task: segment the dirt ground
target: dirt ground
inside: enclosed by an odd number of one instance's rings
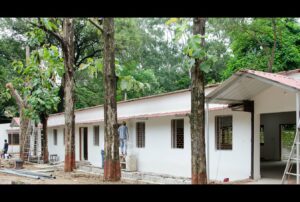
[[[42,164],[28,165],[24,165],[24,169],[29,170],[35,170],[44,171],[43,173],[49,174],[53,174],[57,179],[34,179],[26,177],[16,175],[12,174],[0,173],[0,184],[145,184],[141,182],[134,180],[122,180],[119,182],[104,182],[102,176],[98,175],[88,174],[83,172],[77,171],[70,173],[63,173],[62,167],[56,166],[51,166]],[[1,160],[1,168],[9,168],[9,162]]]

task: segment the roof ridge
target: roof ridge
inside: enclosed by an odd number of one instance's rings
[[[262,74],[268,74],[273,76],[280,77],[291,80],[295,81],[300,84],[300,80],[290,77],[287,76],[282,74],[267,72],[255,70],[247,69],[245,70],[241,70],[241,72],[251,73],[254,72]]]

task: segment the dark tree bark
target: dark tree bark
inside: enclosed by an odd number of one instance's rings
[[[104,180],[109,181],[119,181],[121,177],[121,173],[119,155],[119,139],[118,134],[117,115],[116,92],[116,86],[115,63],[115,55],[114,32],[114,18],[105,18],[103,24],[104,46],[104,88],[105,92],[104,111],[105,142],[105,148],[104,171]]]
[[[64,92],[65,100],[64,98],[65,108],[65,133],[66,137],[65,156],[65,161],[64,172],[72,172],[75,167],[75,124],[74,103],[75,99],[74,98],[74,60],[75,56],[74,49],[74,24],[73,19],[69,18],[65,18],[63,22],[63,40],[62,46],[64,62],[65,70]]]
[[[63,26],[62,34],[52,30],[47,29],[45,25],[42,24],[40,19],[38,20],[39,24],[30,23],[37,27],[52,35],[60,44],[62,49],[64,61],[64,68],[65,72],[62,84],[64,87],[64,98],[63,103],[64,101],[65,115],[65,137],[66,135],[65,153],[64,172],[72,172],[75,168],[75,112],[74,114],[75,91],[74,84],[75,86],[74,75],[75,46],[74,23],[74,19],[70,18],[63,18]]]
[[[49,161],[48,143],[48,141],[47,126],[48,116],[44,114],[42,116],[41,114],[40,120],[41,118],[42,128],[42,153],[43,161],[44,163],[48,163]]]
[[[203,61],[196,59],[191,71],[191,113],[190,117],[191,133],[191,138],[192,160],[192,184],[207,184],[206,167],[205,140],[205,111],[204,107],[205,103],[204,82],[204,73],[201,71],[200,66]],[[193,23],[194,23],[193,28],[193,34],[196,35],[196,34],[205,35],[205,26],[206,18],[194,18]],[[204,48],[204,38],[202,38],[201,44]]]

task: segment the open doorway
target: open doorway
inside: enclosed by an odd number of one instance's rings
[[[290,153],[295,137],[296,128],[296,124],[281,124],[280,126],[280,130],[281,154],[281,160],[283,161],[287,161],[289,157]]]
[[[79,129],[80,131],[80,135],[79,133],[80,137],[79,139],[80,141],[80,160],[88,160],[88,128],[86,127],[80,127]]]
[[[260,139],[260,160],[260,172],[262,178],[276,179],[280,183],[286,164],[286,160],[288,159],[293,142],[295,134],[296,112],[282,112],[280,113],[275,113],[261,114]]]

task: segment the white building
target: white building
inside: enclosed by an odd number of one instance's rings
[[[297,119],[296,114],[299,104],[300,79],[300,70],[296,70],[279,74],[275,74],[248,70],[238,72],[221,84],[207,87],[205,92],[207,101],[209,105],[208,120],[206,124],[208,171],[210,180],[222,180],[227,177],[231,180],[241,180],[250,178],[259,179],[261,175],[261,159],[270,160],[282,160],[281,132],[283,124],[295,124]],[[129,130],[128,155],[134,155],[137,160],[137,170],[143,172],[150,172],[160,174],[166,174],[183,177],[191,177],[191,143],[189,117],[191,106],[190,90],[181,90],[173,92],[118,102],[117,108],[119,121],[126,120]],[[103,105],[77,110],[75,112],[76,131],[75,136],[76,161],[86,160],[95,166],[102,166],[101,155],[101,150],[104,146],[104,116]],[[64,113],[50,115],[48,122],[48,143],[49,155],[57,154],[62,161],[64,157]]]
[[[9,145],[8,150],[8,154],[10,154],[14,157],[19,157],[20,147],[20,119],[17,117],[12,118],[12,119],[11,123],[1,124],[0,125],[0,143],[2,146],[1,150],[2,150],[4,145],[4,141],[7,140]],[[37,157],[41,156],[41,126],[40,123],[35,137],[33,132],[30,136],[30,144],[29,153],[31,157],[35,156]]]

